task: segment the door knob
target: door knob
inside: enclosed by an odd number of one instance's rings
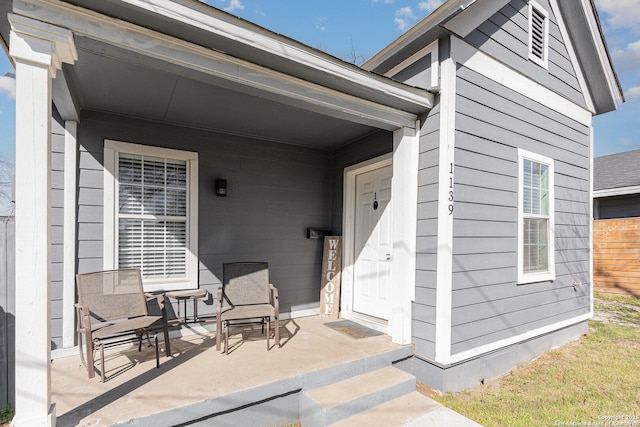
[[[386,260],[391,260],[391,254],[386,254]]]

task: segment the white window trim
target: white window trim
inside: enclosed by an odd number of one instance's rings
[[[529,18],[528,27],[528,55],[529,59],[546,69],[548,69],[549,38],[549,14],[547,10],[543,8],[540,4],[533,0],[529,0],[528,20]],[[533,53],[532,45],[533,41],[533,17],[532,17],[534,10],[544,16],[544,20],[543,37],[544,37],[543,44],[543,57],[542,59]]]
[[[116,189],[117,185],[116,174],[116,160],[119,153],[124,153],[167,158],[186,161],[188,178],[187,189],[188,198],[187,213],[188,226],[187,241],[187,276],[186,280],[166,279],[144,283],[144,290],[148,292],[154,291],[198,288],[198,153],[143,145],[110,140],[104,140],[104,186],[103,209],[104,213],[103,256],[103,266],[105,270],[116,269],[117,251],[116,240],[117,236],[116,221],[118,215],[116,199]]]
[[[518,149],[518,248],[517,252],[518,278],[518,284],[523,284],[555,280],[555,198],[554,175],[554,160],[550,158],[520,149]],[[523,233],[524,215],[523,213],[524,203],[523,199],[524,195],[523,186],[524,182],[523,167],[525,158],[530,160],[548,165],[549,169],[549,227],[548,254],[549,270],[545,272],[527,273],[524,272],[523,254],[523,244],[524,238]]]

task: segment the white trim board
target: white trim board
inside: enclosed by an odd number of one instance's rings
[[[391,264],[392,288],[391,299],[392,313],[388,323],[388,332],[394,342],[402,345],[411,343],[412,337],[412,303],[415,299],[417,242],[416,238],[417,228],[418,189],[420,122],[417,121],[414,128],[404,128],[396,130],[393,135],[393,142],[392,209],[392,225],[393,253]]]
[[[71,29],[76,34],[116,46],[132,52],[182,67],[196,72],[205,82],[213,78],[223,79],[233,85],[235,90],[272,100],[294,107],[349,121],[392,131],[403,126],[413,126],[417,118],[416,114],[313,83],[294,76],[283,73],[157,32],[70,5],[46,0],[17,0],[15,8],[21,13]],[[422,112],[433,107],[434,97],[428,92],[397,83],[388,82],[384,84],[367,81],[372,88],[393,98],[395,103],[405,105],[407,110]]]
[[[451,36],[452,55],[458,63],[514,91],[554,110],[585,126],[591,126],[592,113],[584,108],[558,94],[482,52],[457,37]]]
[[[622,187],[606,189],[597,190],[593,190],[593,198],[599,198],[615,196],[627,195],[636,194],[640,194],[640,186],[630,186],[626,187]]]
[[[542,67],[548,70],[549,42],[549,12],[534,0],[529,0],[528,9],[528,59]],[[543,25],[543,42],[543,48],[542,59],[533,53],[533,17],[534,11],[542,16],[544,20]]]
[[[389,153],[345,168],[343,174],[343,266],[340,302],[341,316],[358,321],[362,318],[356,314],[354,314],[352,306],[353,298],[353,288],[354,284],[353,279],[355,261],[354,256],[355,215],[356,176],[379,168],[392,165],[393,161],[392,153]],[[369,321],[367,326],[372,326],[376,329],[386,333],[386,327],[381,327],[378,325],[371,325]],[[393,197],[393,186],[392,188],[392,199]]]
[[[524,333],[484,345],[462,352],[451,355],[446,361],[437,361],[444,364],[452,364],[464,361],[489,352],[512,345],[552,332],[571,326],[590,319],[594,313],[591,312],[549,325],[528,331]]]
[[[593,115],[595,112],[595,107],[593,103],[592,95],[587,85],[582,65],[578,59],[573,43],[568,33],[564,19],[558,5],[557,0],[549,0],[550,5],[557,22],[572,64],[574,70],[586,103],[588,109]]]
[[[449,57],[441,63],[441,77],[440,124],[438,192],[438,213],[436,289],[435,350],[435,360],[440,363],[444,363],[450,357],[451,349],[452,322],[453,260],[453,220],[455,213],[455,178],[455,127],[456,105],[456,65],[453,59]]]
[[[518,234],[517,239],[518,243],[517,252],[517,285],[555,280],[555,213],[555,173],[554,160],[548,157],[544,156],[518,148]],[[547,248],[548,260],[548,271],[536,273],[528,273],[524,272],[523,250],[524,246],[524,238],[523,227],[525,215],[523,211],[524,207],[524,180],[523,167],[525,159],[549,166],[548,186],[549,196],[548,207],[549,211],[548,216],[548,244]],[[535,217],[535,215],[528,214],[529,217]]]
[[[482,2],[476,1],[472,2],[458,14],[454,16],[443,24],[444,27],[460,36],[464,38],[479,26],[499,11],[511,1],[509,0],[493,0],[490,2]]]
[[[117,268],[116,261],[116,246],[115,241],[117,237],[116,222],[118,215],[118,207],[116,191],[117,181],[116,159],[119,152],[142,155],[167,158],[186,161],[188,178],[187,189],[188,200],[187,205],[187,222],[189,229],[187,235],[187,245],[186,266],[187,276],[185,280],[165,279],[149,284],[144,284],[145,291],[173,290],[198,287],[199,268],[198,249],[198,153],[194,152],[109,140],[104,140],[104,171],[103,210],[104,214],[103,223],[103,269],[108,270]]]
[[[412,304],[415,292],[415,277],[417,210],[419,135],[420,129],[419,122],[415,122],[414,127],[397,129],[394,133],[394,152],[345,168],[343,184],[344,188],[343,219],[343,257],[342,292],[340,301],[342,316],[362,323],[377,330],[385,332],[391,336],[393,342],[400,344],[410,344],[412,337]],[[353,311],[352,305],[353,299],[354,250],[356,181],[358,175],[386,166],[393,166],[392,187],[391,194],[393,253],[391,265],[391,274],[393,286],[391,301],[391,315],[386,325]]]
[[[301,64],[339,78],[343,78],[361,86],[377,90],[385,89],[391,96],[404,98],[412,102],[420,102],[421,95],[414,90],[407,90],[401,87],[399,83],[385,81],[372,74],[362,72],[359,68],[342,61],[331,61],[321,52],[309,49],[305,46],[292,40],[267,31],[255,25],[233,17],[223,16],[227,22],[220,17],[213,14],[218,12],[209,8],[206,14],[191,7],[185,7],[172,0],[121,0],[124,2],[176,21],[214,33],[266,52]]]
[[[618,84],[618,80],[616,76],[614,68],[610,62],[610,58],[605,44],[603,38],[604,36],[601,31],[597,16],[595,15],[595,11],[592,5],[593,0],[579,0],[582,4],[582,8],[587,12],[586,16],[589,28],[592,34],[601,67],[606,77],[606,81],[614,102],[616,108],[620,106],[624,101],[622,94],[619,89]]]

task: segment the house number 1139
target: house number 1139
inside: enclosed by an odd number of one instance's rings
[[[454,169],[453,163],[450,163],[449,180],[449,198],[448,196],[449,203],[448,207],[449,215],[453,215],[454,207],[454,190],[453,192],[454,187],[453,183],[454,177],[454,173],[453,169]]]

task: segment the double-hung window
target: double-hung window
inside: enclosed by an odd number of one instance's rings
[[[519,220],[518,243],[519,247],[518,260],[518,283],[530,283],[551,280],[555,280],[554,241],[554,165],[552,159],[519,149]]]
[[[197,287],[197,153],[106,140],[105,145],[105,269],[136,268],[141,270],[145,290],[163,290]]]

